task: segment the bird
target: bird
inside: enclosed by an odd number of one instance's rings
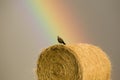
[[[66,45],[66,44],[61,37],[57,36],[57,39],[59,43]]]

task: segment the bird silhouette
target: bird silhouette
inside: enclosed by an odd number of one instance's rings
[[[65,45],[66,44],[61,37],[57,36],[57,38],[58,42]]]

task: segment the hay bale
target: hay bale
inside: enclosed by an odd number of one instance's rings
[[[99,48],[95,46],[87,44],[78,44],[76,45],[54,45],[48,48],[41,52],[41,53],[38,60],[37,65],[37,72],[38,80],[110,80],[111,66],[110,62],[108,58],[104,52]]]

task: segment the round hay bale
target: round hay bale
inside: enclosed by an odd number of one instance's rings
[[[47,48],[43,51],[41,53],[38,59],[37,66],[37,72],[38,80],[110,80],[111,70],[111,64],[106,54],[99,48],[95,46],[88,44],[78,44],[74,45],[54,45]]]

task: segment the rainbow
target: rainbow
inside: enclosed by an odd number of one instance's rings
[[[74,43],[79,41],[80,42],[84,40],[84,36],[85,35],[81,34],[83,30],[83,27],[80,22],[78,22],[75,16],[76,16],[76,12],[75,11],[71,5],[60,0],[28,0],[27,3],[28,4],[31,11],[31,13],[34,17],[34,20],[39,23],[37,25],[39,30],[44,32],[41,34],[43,34],[43,35],[48,37],[51,42],[56,41],[56,36],[60,36],[66,40],[71,43],[74,42]]]

